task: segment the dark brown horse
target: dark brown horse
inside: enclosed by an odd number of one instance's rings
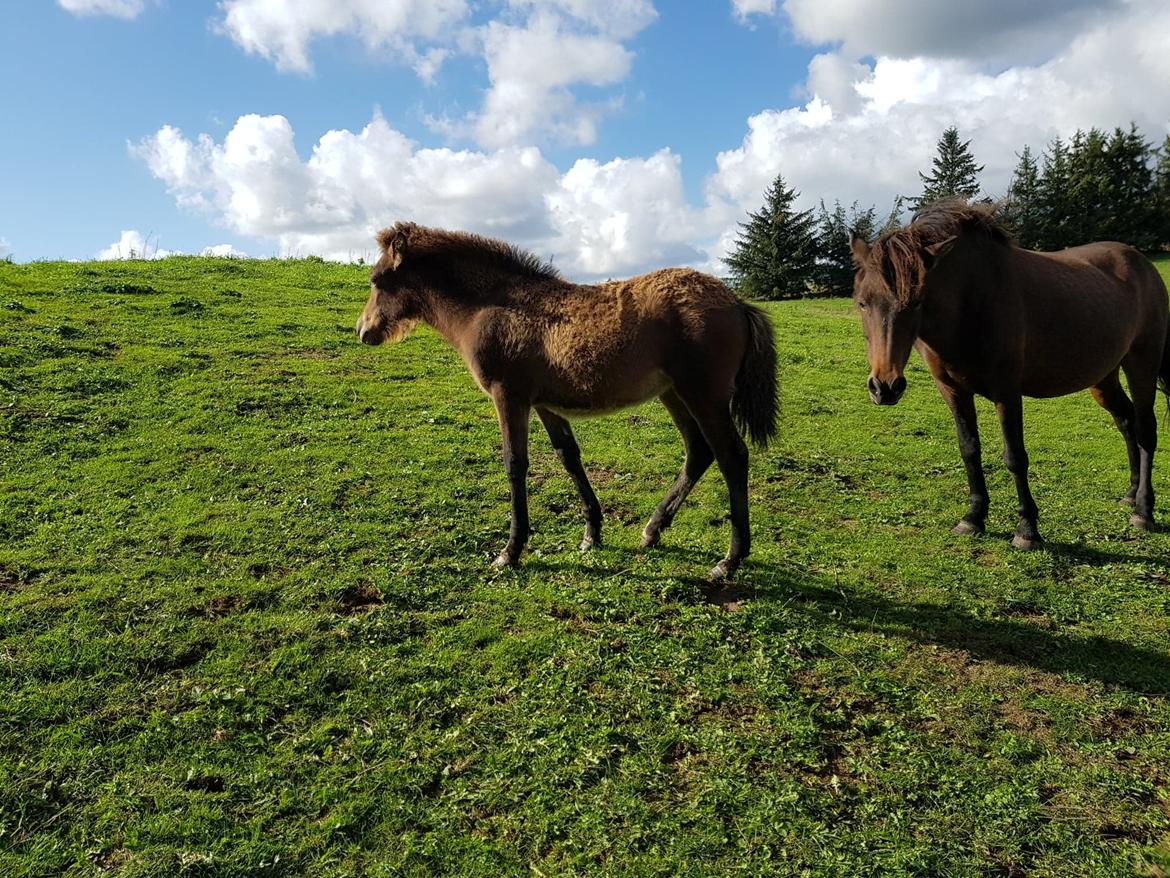
[[[1005,442],[1004,460],[1016,483],[1020,520],[1012,544],[1030,550],[1040,545],[1037,508],[1028,484],[1028,459],[1023,440],[1022,397],[1056,397],[1088,388],[1114,419],[1128,447],[1131,481],[1123,502],[1134,507],[1130,524],[1142,530],[1154,527],[1154,496],[1151,473],[1156,443],[1155,399],[1158,382],[1170,394],[1170,330],[1166,287],[1150,261],[1130,246],[1102,241],[1049,254],[1017,248],[994,217],[995,206],[952,200],[925,209],[907,226],[884,234],[871,244],[854,236],[855,300],[861,309],[870,365],[869,394],[877,405],[895,405],[907,387],[903,373],[912,348],[920,353],[953,415],[970,489],[970,508],[954,530],[958,534],[983,534],[989,501],[982,466],[974,394],[994,402]],[[1118,370],[1124,371],[1132,399],[1122,389]]]
[[[509,540],[495,562],[499,566],[518,564],[529,534],[526,488],[528,427],[534,409],[581,497],[587,521],[582,551],[601,543],[602,510],[587,478],[568,417],[608,412],[659,396],[683,436],[687,458],[676,482],[650,519],[643,533],[643,546],[655,545],[694,485],[713,461],[719,465],[730,492],[732,536],[728,555],[710,572],[714,579],[730,579],[750,551],[747,486],[748,453],[736,423],[760,446],[773,437],[778,404],[772,326],[763,311],[742,302],[716,278],[686,269],[666,269],[624,281],[582,286],[565,281],[552,267],[504,243],[466,234],[401,223],[378,234],[381,256],[371,272],[371,293],[355,329],[365,344],[403,339],[421,319],[433,327],[459,352],[481,389],[494,401],[502,433],[504,462],[510,484],[512,513]]]

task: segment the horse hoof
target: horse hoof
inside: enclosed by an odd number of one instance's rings
[[[600,539],[595,539],[592,537],[587,536],[582,541],[579,547],[579,551],[583,553],[590,551],[601,544]]]
[[[652,531],[647,528],[643,532],[641,544],[643,548],[650,548],[655,546],[659,543],[661,535],[661,531]]]
[[[716,565],[710,572],[708,576],[709,581],[713,583],[727,583],[733,580],[735,571],[725,559]]]
[[[1043,541],[1041,537],[1030,538],[1016,534],[1011,541],[1012,546],[1021,551],[1032,551],[1039,550],[1043,545]]]
[[[517,567],[519,563],[519,558],[511,556],[506,552],[500,553],[491,564],[495,568]]]
[[[1118,501],[1121,506],[1130,507],[1134,507],[1136,504],[1136,500],[1135,496],[1127,494]]]
[[[966,519],[962,519],[952,530],[953,534],[959,536],[982,536],[985,532],[985,528]]]
[[[1133,514],[1129,519],[1130,526],[1138,530],[1147,532],[1153,530],[1154,524],[1151,518],[1137,514]]]

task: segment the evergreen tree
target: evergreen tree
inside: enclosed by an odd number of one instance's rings
[[[902,226],[901,218],[906,208],[906,204],[909,199],[905,196],[900,195],[895,197],[890,213],[887,216],[879,231],[879,235],[896,230]]]
[[[935,201],[955,196],[974,198],[980,190],[978,174],[982,172],[984,166],[976,164],[969,148],[970,141],[961,142],[957,127],[951,126],[945,130],[937,146],[937,154],[933,161],[933,170],[930,175],[919,173],[924,189],[914,205],[915,211]]]
[[[1002,214],[1006,225],[1011,229],[1020,245],[1030,249],[1036,249],[1042,246],[1042,222],[1040,169],[1029,146],[1025,146],[1022,152],[1018,154],[1018,163],[1014,171],[1008,194],[1008,198]]]
[[[850,244],[853,233],[870,240],[876,231],[876,207],[860,210],[858,202],[853,202],[848,213],[839,201],[835,202],[833,211],[829,213],[822,199],[819,209],[817,227],[817,271],[816,282],[821,291],[831,295],[851,292],[854,272]]]
[[[1160,249],[1170,248],[1170,135],[1168,135],[1157,152],[1156,163],[1153,174],[1152,219],[1153,227],[1157,238],[1156,247]]]
[[[1151,146],[1133,123],[1127,131],[1117,128],[1105,146],[1104,157],[1106,180],[1102,202],[1102,213],[1096,233],[1097,239],[1118,240],[1143,250],[1152,250],[1158,243],[1153,162],[1154,156]]]
[[[1069,225],[1071,221],[1070,176],[1068,147],[1058,136],[1049,145],[1044,155],[1039,188],[1039,228],[1040,250],[1059,250],[1069,245]]]
[[[793,206],[798,193],[786,186],[779,174],[765,193],[764,203],[760,210],[749,214],[748,222],[740,224],[740,233],[726,262],[734,285],[745,297],[771,299],[799,297],[805,293],[816,274],[816,240],[813,210],[796,211]]]

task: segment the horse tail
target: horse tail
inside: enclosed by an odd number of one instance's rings
[[[1168,322],[1167,331],[1167,338],[1164,348],[1158,383],[1159,388],[1166,397],[1168,413],[1170,415],[1170,322]]]
[[[741,302],[748,329],[748,337],[746,349],[736,377],[731,402],[732,416],[741,432],[749,437],[752,443],[764,448],[777,432],[777,418],[779,409],[774,332],[770,321],[763,309]]]

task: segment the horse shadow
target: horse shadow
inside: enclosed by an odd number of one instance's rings
[[[805,615],[811,627],[883,633],[925,645],[964,651],[978,659],[1099,681],[1106,685],[1145,695],[1170,695],[1170,650],[1158,650],[1104,636],[1049,629],[1019,617],[982,618],[958,608],[925,602],[905,601],[875,592],[862,592],[817,574],[766,561],[748,561],[736,583],[712,583],[701,577],[647,571],[640,559],[643,550],[609,548],[606,563],[588,565],[539,559],[528,564],[532,572],[570,572],[603,580],[620,576],[658,586],[669,580],[683,585],[678,600],[708,603],[730,611],[740,610],[745,603],[782,604]],[[1129,556],[1050,543],[1048,548],[1096,563],[1115,563]],[[702,570],[710,554],[679,547],[656,547],[652,552],[670,554]]]

